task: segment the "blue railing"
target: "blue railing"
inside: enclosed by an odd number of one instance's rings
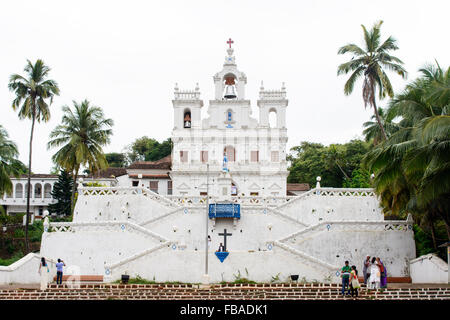
[[[209,207],[209,217],[210,219],[215,218],[235,218],[240,219],[240,204],[210,204]]]

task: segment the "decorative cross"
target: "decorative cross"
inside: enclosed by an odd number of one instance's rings
[[[227,233],[227,231],[228,230],[224,229],[224,233],[219,233],[218,235],[220,236],[224,236],[224,251],[228,250],[227,249],[227,244],[226,242],[227,236],[231,236],[232,235],[231,233]]]
[[[227,41],[227,45],[228,43],[230,48],[231,48],[231,44],[232,44],[235,42],[231,40],[233,39],[229,38],[229,40]]]

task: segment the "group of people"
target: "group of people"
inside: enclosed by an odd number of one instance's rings
[[[373,257],[367,256],[363,263],[363,269],[364,283],[368,289],[372,289],[387,288],[387,273],[386,268],[383,263],[379,257]],[[355,265],[349,267],[349,261],[345,261],[345,264],[341,271],[342,283],[342,287],[341,294],[344,295],[358,296],[358,289],[360,288],[360,284],[358,278],[358,272]]]
[[[387,271],[385,266],[379,257],[374,257],[366,256],[366,259],[364,260],[363,267],[364,282],[369,289],[373,289],[386,288],[387,286]]]
[[[38,272],[41,276],[40,289],[43,290],[47,289],[48,284],[49,280],[50,269],[48,265],[48,263],[44,257],[42,257],[41,260]],[[60,259],[58,259],[56,264],[57,274],[57,278],[56,280],[57,284],[62,284],[63,268],[65,266],[66,266],[64,262]]]

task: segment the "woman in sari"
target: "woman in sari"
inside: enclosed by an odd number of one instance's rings
[[[41,260],[38,273],[39,272],[41,280],[40,283],[40,290],[45,290],[47,289],[48,281],[48,277],[49,269],[48,264],[45,259],[46,258],[42,257]]]
[[[370,269],[369,288],[372,289],[378,289],[380,286],[380,277],[381,273],[380,272],[380,268],[376,258],[374,256],[371,262],[372,262]]]
[[[387,275],[386,268],[380,258],[378,256],[377,261],[378,265],[379,263],[380,269],[380,287],[382,288],[386,288],[387,286]]]

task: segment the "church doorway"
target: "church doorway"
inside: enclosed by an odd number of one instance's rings
[[[224,154],[226,154],[228,163],[229,162],[234,162],[235,160],[236,155],[235,148],[231,146],[226,146],[224,149]]]

